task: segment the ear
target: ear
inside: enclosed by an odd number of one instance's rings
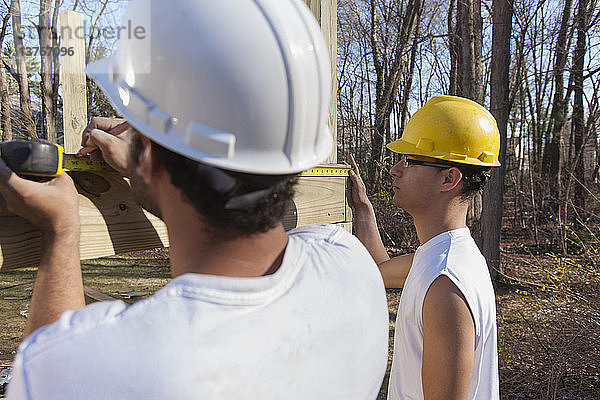
[[[441,191],[446,192],[450,191],[457,187],[462,179],[462,174],[458,168],[454,167],[443,170],[443,180],[442,184]]]
[[[153,145],[152,141],[145,136],[141,135],[141,139],[143,144],[142,150],[138,155],[138,164],[136,168],[136,172],[143,180],[146,184],[150,184],[150,182],[154,179],[159,168],[159,164],[157,155],[156,150]]]

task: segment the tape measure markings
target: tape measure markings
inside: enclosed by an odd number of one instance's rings
[[[317,167],[304,171],[299,175],[303,176],[348,176],[349,172],[351,168],[349,167]]]
[[[116,171],[104,161],[98,160],[92,160],[85,158],[80,158],[69,155],[66,154],[63,162],[65,170],[74,171],[109,171],[113,172]],[[301,171],[301,176],[348,176],[351,167],[315,167],[302,172]]]
[[[63,162],[64,169],[71,171],[100,171],[115,172],[115,170],[111,167],[104,161],[98,160],[91,160],[87,158],[79,158],[72,156],[65,156]]]

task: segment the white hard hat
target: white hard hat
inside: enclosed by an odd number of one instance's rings
[[[86,71],[100,86],[114,105],[133,126],[157,143],[188,158],[219,168],[253,174],[276,175],[293,174],[312,167],[325,160],[331,152],[332,140],[328,126],[331,78],[328,51],[318,24],[307,6],[300,0],[131,0],[125,16],[117,51],[111,57],[91,63]]]

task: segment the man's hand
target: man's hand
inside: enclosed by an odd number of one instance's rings
[[[43,183],[35,182],[21,178],[7,167],[4,161],[0,159],[0,193],[4,198],[9,211],[26,219],[46,234],[54,234],[68,231],[79,230],[78,194],[71,178],[65,173],[50,181]]]
[[[82,135],[82,147],[76,155],[83,156],[90,154],[91,159],[104,159],[107,163],[121,174],[126,176],[127,166],[127,141],[129,133],[129,123],[124,119],[116,118],[94,117],[85,129]]]
[[[351,197],[352,207],[356,212],[360,212],[361,210],[368,209],[372,208],[371,202],[368,198],[366,190],[366,186],[363,181],[360,174],[357,164],[354,159],[352,155],[349,155],[349,162],[352,168],[349,173],[350,178],[352,182],[352,186]]]
[[[4,197],[8,210],[28,220],[42,231],[41,257],[29,309],[29,314],[24,335],[27,336],[40,327],[55,322],[65,310],[76,310],[85,306],[79,256],[80,224],[79,220],[78,195],[72,180],[65,172],[49,182],[41,183],[27,180],[17,176],[0,158],[0,194]]]
[[[366,187],[361,177],[356,163],[352,155],[349,155],[349,162],[353,169],[350,172],[350,178],[352,182],[352,191],[351,196],[353,212],[353,222],[355,235],[363,244],[366,247],[374,261],[379,265],[389,259],[387,252],[381,240],[373,207],[367,196]]]

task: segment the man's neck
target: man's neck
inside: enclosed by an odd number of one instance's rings
[[[161,210],[168,229],[170,245],[170,256],[171,268],[173,277],[188,273],[193,273],[235,277],[255,277],[275,273],[281,264],[288,241],[288,237],[281,222],[274,228],[267,231],[248,235],[233,229],[225,229],[211,226],[195,209],[190,203],[182,199],[171,196],[167,198],[161,198]]]
[[[282,225],[263,233],[254,234],[249,236],[231,232],[216,232],[201,226],[180,226],[169,225],[170,254],[171,268],[173,277],[188,273],[193,273],[237,277],[256,277],[271,274],[277,271],[281,264],[287,244],[288,238]]]
[[[468,208],[468,204],[460,203],[453,203],[440,207],[433,207],[421,213],[417,213],[413,214],[413,218],[420,244],[423,244],[439,234],[453,230],[466,227],[466,219]]]

